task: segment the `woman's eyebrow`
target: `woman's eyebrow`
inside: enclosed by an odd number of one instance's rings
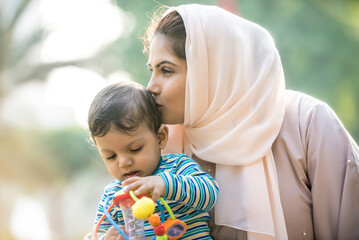
[[[177,67],[179,65],[177,65],[172,62],[165,60],[163,61],[159,62],[161,63],[156,64],[156,66],[154,67],[158,68],[162,65],[165,64],[169,64],[173,65]],[[148,62],[145,64],[149,67],[151,67],[151,64]]]

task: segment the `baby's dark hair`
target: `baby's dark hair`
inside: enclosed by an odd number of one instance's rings
[[[156,105],[155,100],[151,94],[141,85],[135,82],[120,82],[108,86],[101,90],[94,98],[90,107],[88,115],[88,125],[92,138],[105,136],[109,131],[112,124],[120,131],[124,133],[129,134],[137,129],[137,128],[144,120],[151,131],[156,134],[161,125],[161,120],[160,113]]]

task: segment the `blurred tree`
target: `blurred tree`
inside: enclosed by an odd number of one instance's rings
[[[9,1],[1,0],[0,3],[0,103],[4,96],[20,84],[28,81],[37,80],[45,81],[50,72],[55,69],[66,66],[76,66],[93,70],[101,74],[107,74],[106,69],[102,63],[103,62],[110,65],[116,54],[106,55],[101,53],[94,57],[85,58],[69,61],[62,61],[47,63],[41,62],[40,57],[39,48],[48,34],[41,26],[40,23],[31,25],[33,28],[30,34],[23,34],[19,37],[15,38],[28,11],[32,10],[33,5],[39,4],[37,0],[23,0]]]
[[[44,30],[39,26],[32,31],[28,36],[21,36],[25,38],[14,40],[14,34],[21,22],[22,18],[30,7],[30,5],[36,2],[32,0],[19,0],[21,1],[3,2],[0,5],[0,101],[5,94],[20,83],[31,80],[35,78],[45,80],[48,73],[54,68],[75,63],[76,62],[66,62],[49,64],[37,63],[33,61],[29,61],[29,55],[33,54],[32,50],[38,46],[46,35]]]

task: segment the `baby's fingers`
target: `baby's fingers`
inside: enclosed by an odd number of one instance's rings
[[[125,229],[125,226],[123,225],[118,226],[120,227],[124,234],[128,234],[127,233]],[[123,236],[120,234],[118,240],[125,240]]]
[[[145,183],[142,185],[138,186],[135,192],[133,193],[137,196],[141,194],[149,194],[153,192],[153,184],[149,183]]]
[[[105,236],[104,240],[124,240],[124,238],[118,231],[114,226],[111,226],[107,231],[105,235]],[[124,226],[121,225],[120,227],[123,231],[125,230]]]
[[[158,189],[154,189],[152,192],[152,199],[154,202],[158,202],[157,201],[161,195],[161,193]]]
[[[132,183],[140,180],[144,178],[141,177],[133,177],[129,178],[124,181],[122,181],[122,185],[126,186]]]
[[[144,178],[135,177],[128,179],[122,183],[124,186],[123,191],[127,193],[132,190],[133,191],[134,191],[144,184],[146,182],[142,179]]]

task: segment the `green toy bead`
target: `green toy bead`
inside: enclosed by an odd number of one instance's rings
[[[161,236],[156,236],[156,240],[168,240],[167,235],[165,234]]]

